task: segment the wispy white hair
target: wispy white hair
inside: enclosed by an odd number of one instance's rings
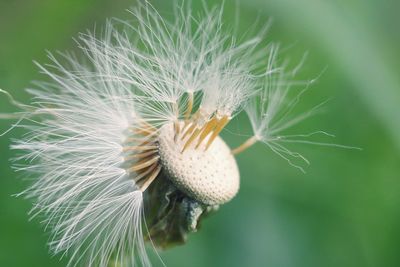
[[[38,64],[43,73],[50,77],[51,82],[38,82],[35,89],[29,90],[33,97],[32,109],[35,116],[29,116],[18,126],[29,130],[22,140],[16,140],[12,147],[23,152],[16,160],[16,169],[38,178],[34,184],[22,194],[34,199],[35,205],[31,212],[33,216],[40,215],[51,234],[50,248],[55,253],[62,253],[69,257],[69,266],[79,265],[104,267],[116,262],[125,266],[134,266],[138,259],[143,266],[150,266],[144,245],[142,229],[143,213],[143,195],[124,166],[123,147],[132,127],[139,127],[138,122],[144,118],[157,127],[175,120],[177,115],[173,105],[185,94],[203,90],[204,97],[201,105],[209,107],[211,114],[221,108],[231,113],[248,98],[252,84],[249,75],[250,64],[243,58],[260,42],[258,38],[238,46],[221,32],[222,18],[222,9],[209,10],[202,19],[198,20],[182,7],[176,10],[176,19],[174,23],[167,22],[147,3],[131,11],[137,21],[138,27],[122,22],[123,30],[117,30],[114,22],[109,22],[100,39],[93,34],[81,34],[78,43],[87,58],[81,62],[72,54],[59,54],[66,65],[50,54],[51,64],[44,66]]]
[[[28,165],[16,165],[18,170],[23,170],[40,177],[25,194],[35,199],[36,203],[32,211],[34,215],[39,214],[44,215],[44,222],[53,235],[49,246],[56,253],[64,252],[70,255],[70,266],[78,262],[88,266],[107,266],[111,257],[132,267],[135,255],[140,257],[144,266],[149,264],[144,248],[141,225],[143,209],[142,192],[137,190],[133,181],[122,166],[124,159],[121,153],[128,128],[135,124],[135,97],[127,85],[118,80],[95,79],[90,76],[93,70],[88,70],[83,66],[74,65],[70,71],[65,69],[52,57],[57,72],[50,72],[41,66],[42,70],[52,78],[53,83],[40,83],[41,90],[29,90],[34,98],[35,113],[40,114],[40,120],[30,119],[29,123],[23,126],[30,131],[22,140],[16,141],[12,148],[25,151],[17,160],[24,160]],[[98,69],[94,72],[109,74],[105,69]]]
[[[258,91],[247,103],[245,110],[249,118],[253,131],[255,139],[263,143],[279,156],[284,159],[292,166],[304,172],[304,164],[309,164],[308,159],[300,153],[290,150],[286,145],[292,143],[299,143],[323,146],[329,146],[350,149],[359,149],[359,148],[343,145],[322,141],[313,141],[308,138],[314,136],[335,137],[333,135],[321,130],[319,130],[304,134],[285,134],[285,131],[295,126],[319,112],[326,101],[319,104],[310,109],[299,113],[294,111],[302,96],[317,79],[317,78],[305,81],[295,80],[296,75],[306,59],[307,54],[304,54],[302,60],[295,66],[289,69],[287,61],[279,63],[279,44],[270,44],[265,73],[265,74],[257,85]]]
[[[33,115],[26,113],[24,122],[17,126],[26,128],[28,132],[23,139],[15,141],[12,147],[23,152],[16,160],[16,169],[33,176],[37,181],[22,194],[35,200],[35,205],[31,212],[33,216],[40,215],[51,234],[50,247],[54,253],[61,253],[69,257],[69,266],[83,265],[90,266],[134,266],[138,261],[144,266],[150,266],[143,239],[143,194],[135,180],[135,173],[127,171],[124,145],[134,133],[133,129],[140,129],[143,121],[156,129],[183,118],[178,105],[183,98],[199,94],[199,107],[203,112],[204,120],[217,117],[227,123],[253,95],[253,99],[246,107],[256,137],[285,159],[287,155],[304,158],[299,154],[291,152],[279,144],[282,137],[277,134],[307,117],[307,113],[288,120],[286,114],[294,104],[287,105],[287,94],[291,84],[288,80],[289,76],[276,62],[276,46],[269,46],[260,53],[255,51],[262,43],[264,31],[247,41],[240,42],[222,32],[222,8],[206,10],[202,18],[197,18],[182,6],[176,9],[174,22],[165,21],[149,4],[144,4],[131,11],[136,21],[136,27],[126,22],[108,22],[105,30],[100,38],[93,34],[81,34],[78,41],[86,59],[80,62],[73,54],[61,54],[62,63],[50,53],[51,64],[39,68],[50,77],[51,82],[38,82],[35,89],[28,90],[33,96],[33,102],[29,108]],[[259,62],[270,53],[266,71],[258,74]],[[266,81],[260,88],[258,81],[260,77]]]

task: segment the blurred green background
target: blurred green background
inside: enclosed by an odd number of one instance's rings
[[[235,10],[235,2],[227,0],[225,22],[231,25],[238,9],[240,14],[240,31],[244,32],[258,15],[261,21],[273,16],[274,22],[268,38],[292,47],[286,54],[296,59],[306,51],[311,52],[301,74],[304,78],[316,77],[326,66],[327,69],[303,100],[302,105],[309,107],[331,97],[325,113],[312,119],[297,130],[322,129],[337,134],[334,142],[362,147],[362,151],[295,145],[295,149],[303,151],[312,163],[305,175],[293,168],[262,145],[257,146],[238,156],[242,180],[241,193],[216,214],[205,221],[201,231],[191,236],[187,245],[160,253],[167,266],[199,266],[337,267],[400,266],[400,67],[400,2],[396,0],[238,0],[239,8]],[[32,80],[42,79],[32,61],[46,62],[46,50],[54,51],[75,49],[73,38],[80,32],[102,25],[107,17],[129,18],[126,8],[136,5],[134,0],[0,0],[0,88],[8,90],[20,101],[29,101],[23,88],[29,87]],[[48,254],[46,244],[47,237],[38,221],[28,222],[29,201],[10,196],[24,189],[28,184],[18,179],[10,167],[9,159],[14,155],[9,149],[10,139],[19,135],[20,131],[14,131],[0,138],[0,266],[14,267],[31,266],[65,266],[66,262]],[[223,135],[233,147],[243,139],[231,132],[245,132],[250,129],[243,116]],[[159,0],[150,2],[162,12],[170,13],[172,2]],[[3,95],[0,99],[0,112],[15,111]],[[0,132],[6,130],[13,121],[0,121]],[[163,266],[156,259],[153,266]],[[195,8],[201,6],[196,1]]]

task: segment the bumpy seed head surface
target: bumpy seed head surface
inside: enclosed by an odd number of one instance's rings
[[[232,154],[230,149],[220,137],[217,137],[210,147],[206,151],[204,143],[196,149],[194,144],[182,153],[182,149],[185,143],[179,136],[175,138],[175,132],[172,124],[162,126],[159,136],[159,152],[162,166],[164,171],[172,182],[181,190],[189,196],[202,203],[209,205],[213,205],[226,203],[234,197],[239,189],[239,173],[236,161]]]

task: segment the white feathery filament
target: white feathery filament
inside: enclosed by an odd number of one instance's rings
[[[35,83],[35,89],[28,90],[33,97],[31,106],[20,104],[4,91],[12,103],[26,111],[21,114],[0,114],[0,118],[22,118],[14,127],[25,128],[28,132],[11,146],[21,152],[15,160],[15,169],[35,179],[35,183],[22,194],[35,201],[31,216],[41,216],[46,227],[51,233],[50,247],[52,252],[69,256],[69,266],[93,266],[97,267],[151,265],[146,253],[143,235],[143,196],[170,162],[162,162],[165,151],[160,151],[160,135],[173,127],[173,138],[163,141],[165,146],[173,145],[178,157],[190,153],[210,161],[215,158],[210,153],[221,155],[211,168],[214,172],[222,161],[234,177],[228,177],[233,183],[223,198],[209,198],[210,203],[221,199],[221,203],[230,200],[239,189],[239,175],[232,155],[240,153],[260,141],[293,165],[292,158],[309,162],[300,154],[289,150],[282,144],[290,142],[306,143],[305,138],[326,132],[318,131],[307,135],[283,135],[282,132],[315,113],[316,109],[291,117],[292,111],[303,91],[290,98],[292,87],[299,84],[307,87],[311,82],[299,83],[292,80],[299,67],[289,70],[287,66],[278,64],[278,46],[263,44],[264,32],[255,34],[250,40],[241,43],[224,29],[222,21],[222,8],[206,9],[200,18],[182,5],[175,10],[175,21],[164,20],[155,9],[146,3],[131,11],[137,23],[109,21],[100,37],[90,34],[80,34],[78,42],[85,59],[80,62],[74,54],[62,53],[57,58],[50,54],[51,64],[38,67],[52,81]],[[219,135],[244,107],[255,133],[239,147],[225,153],[226,145]],[[181,181],[187,176],[174,170],[173,172]],[[215,144],[224,149],[224,153],[212,149]],[[194,188],[192,194],[203,192]]]

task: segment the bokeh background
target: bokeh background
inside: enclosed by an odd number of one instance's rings
[[[200,232],[193,234],[186,245],[160,253],[167,266],[182,267],[224,266],[277,267],[359,267],[400,267],[400,29],[400,2],[396,0],[253,0],[232,1],[226,0],[225,24],[232,24],[236,15],[240,16],[239,32],[243,32],[259,17],[261,23],[271,17],[275,20],[268,37],[290,47],[285,54],[298,60],[306,50],[310,53],[301,74],[304,79],[314,77],[326,69],[303,100],[302,105],[311,107],[327,99],[331,99],[322,114],[305,123],[297,130],[322,129],[337,134],[332,142],[362,147],[362,151],[298,145],[293,147],[303,152],[311,162],[304,175],[260,144],[237,157],[243,179],[240,194],[216,214],[205,221]],[[130,18],[125,9],[135,5],[136,0],[0,0],[0,88],[8,90],[20,101],[29,101],[29,96],[23,91],[36,79],[42,79],[32,61],[46,62],[46,50],[75,50],[73,38],[80,32],[100,26],[110,17]],[[65,266],[66,261],[49,255],[46,245],[47,236],[36,219],[28,223],[29,201],[11,196],[25,188],[27,184],[19,179],[10,167],[9,159],[14,155],[9,149],[10,140],[21,133],[17,130],[0,138],[0,266],[14,267],[39,266]],[[241,118],[223,134],[232,146],[239,144],[242,139],[235,133],[249,131],[249,125]],[[172,1],[152,0],[152,4],[168,17],[170,13]],[[5,96],[0,96],[0,112],[16,111],[7,101]],[[0,132],[6,130],[13,121],[0,120]],[[194,1],[194,9],[200,8],[200,4]],[[153,266],[163,266],[156,259]],[[213,4],[220,1],[208,1]]]

